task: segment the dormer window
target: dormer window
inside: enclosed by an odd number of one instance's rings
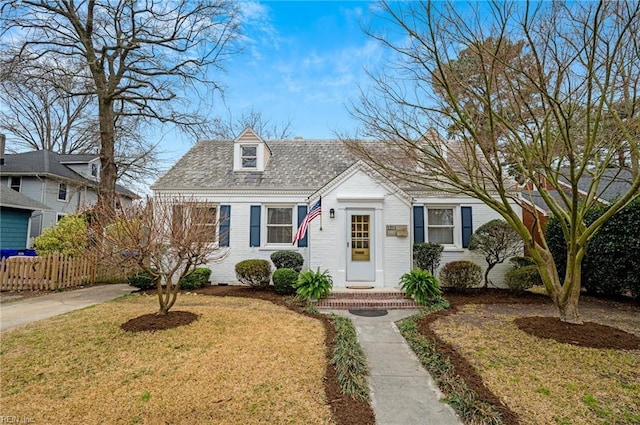
[[[242,145],[241,148],[241,163],[242,168],[257,168],[257,146],[253,145],[254,146],[250,146]]]

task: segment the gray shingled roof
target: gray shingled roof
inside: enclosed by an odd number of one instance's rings
[[[272,154],[263,172],[233,172],[233,152],[234,142],[230,140],[201,140],[191,149],[163,176],[152,185],[153,189],[234,189],[249,188],[316,190],[358,161],[339,140],[320,140],[295,139],[291,140],[266,140]]]
[[[4,185],[0,185],[0,206],[28,210],[32,211],[39,210],[50,210],[49,207],[18,192]]]
[[[0,166],[0,175],[32,176],[45,174],[73,181],[89,187],[97,187],[95,182],[84,177],[63,164],[64,163],[81,162],[88,162],[96,158],[96,155],[61,155],[54,152],[43,150],[37,150],[23,153],[13,154],[5,154],[5,163]],[[117,183],[116,188],[117,193],[133,198],[138,198],[138,195],[118,184]]]

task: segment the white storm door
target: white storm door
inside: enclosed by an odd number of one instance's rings
[[[347,217],[347,266],[346,274],[347,282],[374,282],[375,280],[374,223],[374,209],[369,210],[348,210]]]

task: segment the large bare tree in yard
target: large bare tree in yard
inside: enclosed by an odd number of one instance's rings
[[[352,111],[363,123],[362,136],[386,141],[383,154],[374,144],[353,139],[348,143],[361,157],[398,179],[449,192],[465,194],[483,201],[500,215],[517,231],[539,268],[544,285],[556,305],[563,321],[579,324],[578,303],[581,287],[581,264],[588,242],[603,224],[640,194],[640,153],[637,135],[640,114],[638,96],[640,69],[640,2],[517,2],[483,3],[402,2],[382,3],[378,18],[367,31],[389,50],[390,63],[380,71],[371,73],[373,85],[352,103]],[[511,206],[522,202],[508,173],[530,182],[555,216],[559,217],[568,247],[566,275],[560,277],[543,235],[539,244],[533,234],[541,231],[541,226],[530,228],[525,225],[518,209]],[[633,175],[631,185],[600,218],[587,226],[584,216],[598,201],[600,178],[612,163],[628,166]],[[587,176],[591,183],[585,192],[579,192],[578,181]]]
[[[82,65],[84,71],[75,75],[86,77],[86,81],[68,94],[74,96],[90,95],[94,97],[98,120],[101,166],[100,196],[102,202],[112,208],[117,174],[115,141],[118,120],[134,117],[158,123],[171,123],[188,131],[194,131],[207,120],[201,109],[211,97],[211,90],[219,89],[214,72],[220,69],[226,55],[233,53],[239,24],[236,4],[225,0],[192,1],[188,0],[165,1],[105,0],[89,0],[77,2],[72,0],[10,0],[2,3],[2,40],[8,55],[13,55],[13,61],[45,70],[54,69],[59,74],[77,72],[67,66],[70,61]]]
[[[220,247],[220,239],[227,236],[220,233],[218,228],[220,213],[216,205],[186,197],[166,196],[157,196],[132,208],[114,213],[113,210],[98,211],[98,221],[93,223],[93,231],[101,236],[95,238],[102,253],[101,258],[115,266],[126,264],[134,264],[156,280],[156,286],[159,303],[159,315],[166,315],[176,302],[182,279],[199,266],[222,260],[229,252],[228,248]]]

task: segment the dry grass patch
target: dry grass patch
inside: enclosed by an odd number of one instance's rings
[[[444,341],[453,345],[474,365],[487,387],[519,415],[521,424],[600,424],[604,423],[631,424],[640,423],[640,370],[640,350],[616,350],[585,348],[534,337],[520,330],[513,322],[515,316],[494,314],[487,309],[476,306],[464,306],[460,312],[434,322],[431,327]]]
[[[1,402],[3,415],[33,418],[34,423],[118,423],[228,424],[291,423],[320,424],[331,423],[322,383],[325,367],[324,328],[318,321],[261,300],[181,295],[177,308],[198,314],[200,319],[187,326],[151,333],[129,333],[119,329],[122,323],[134,317],[157,310],[157,298],[137,295],[4,332],[2,336],[1,373]]]

